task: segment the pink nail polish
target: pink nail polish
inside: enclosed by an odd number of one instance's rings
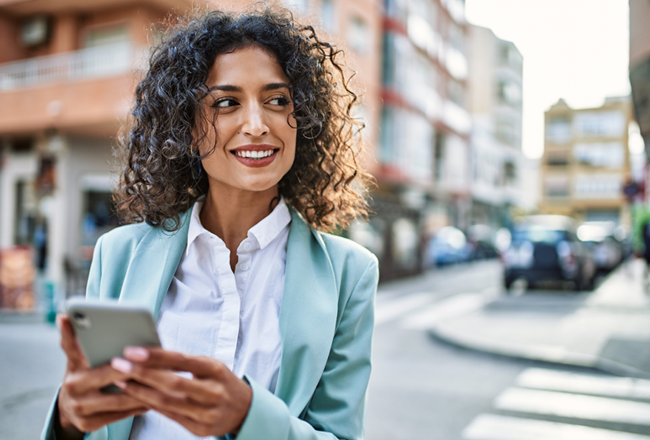
[[[125,389],[127,386],[127,385],[126,381],[122,380],[117,380],[119,381],[115,381],[114,383],[117,387],[121,389]]]
[[[130,373],[132,369],[132,365],[131,362],[121,358],[113,358],[111,361],[111,365],[114,369],[123,373]]]
[[[140,347],[126,347],[124,350],[124,356],[131,360],[138,361],[146,361],[149,357],[149,352],[147,349]]]

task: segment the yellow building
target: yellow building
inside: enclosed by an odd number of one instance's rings
[[[630,175],[630,160],[628,146],[628,128],[632,118],[632,105],[629,97],[606,98],[604,105],[598,108],[574,109],[570,107],[561,99],[545,113],[545,149],[541,167],[541,209],[550,214],[570,215],[579,221],[613,221],[617,223],[629,224],[629,212],[623,192],[623,187]]]

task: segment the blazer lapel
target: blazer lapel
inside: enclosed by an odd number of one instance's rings
[[[152,228],[142,239],[132,255],[128,270],[125,276],[122,290],[118,301],[141,304],[149,308],[155,320],[157,320],[162,302],[167,292],[187,244],[187,239],[191,209],[180,216],[181,228],[173,233],[165,232],[159,227]]]
[[[321,237],[314,232],[295,211],[291,210],[292,220],[287,249],[285,285],[280,314],[280,332],[282,344],[281,364],[275,394],[287,403],[291,414],[297,416],[303,411],[317,386],[328,357],[336,326],[338,291],[333,269]]]
[[[155,320],[157,320],[162,302],[168,290],[183,253],[186,247],[191,209],[180,216],[181,228],[173,233],[164,232],[160,227],[151,228],[139,243],[132,255],[119,298],[119,302],[127,302],[146,306],[151,312]],[[129,438],[134,418],[130,417],[107,426],[105,432],[103,429],[91,434],[88,439],[106,440],[125,440]]]

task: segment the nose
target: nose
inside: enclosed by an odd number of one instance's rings
[[[263,109],[259,104],[255,103],[247,106],[248,107],[243,116],[244,118],[242,125],[242,133],[250,136],[257,137],[267,135],[269,130],[265,121],[265,117]]]

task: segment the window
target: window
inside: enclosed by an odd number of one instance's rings
[[[350,18],[347,34],[347,42],[349,47],[360,54],[365,54],[369,51],[371,40],[368,27],[364,20],[357,16]]]
[[[128,32],[128,28],[126,24],[123,24],[116,26],[93,28],[88,30],[85,35],[83,44],[84,48],[91,48],[109,45],[128,43],[130,41]]]
[[[449,99],[453,102],[462,107],[465,107],[465,91],[462,85],[459,83],[450,79],[448,83],[449,91]]]
[[[548,166],[567,166],[569,163],[569,157],[568,152],[564,151],[562,152],[550,152],[546,154],[546,162]]]
[[[284,3],[285,7],[295,13],[303,13],[307,11],[308,5],[308,0],[284,0]]]
[[[569,194],[569,176],[565,175],[552,175],[546,177],[544,181],[544,194],[549,197],[567,197]]]
[[[501,113],[497,115],[495,123],[495,135],[498,140],[510,146],[519,146],[519,139],[521,128],[521,122],[510,113]]]
[[[577,113],[574,118],[574,129],[577,137],[620,137],[624,135],[627,128],[625,115],[618,111],[609,111],[607,112],[585,112]]]
[[[575,198],[584,199],[620,199],[622,194],[622,176],[618,174],[579,174],[575,176],[575,186],[574,190]]]
[[[391,107],[383,106],[381,118],[382,119],[381,128],[380,160],[380,162],[390,164],[393,158],[393,152],[394,134],[393,125],[394,113]]]
[[[546,126],[546,140],[551,143],[560,144],[565,144],[571,141],[571,124],[569,118],[559,117],[548,120]]]
[[[23,22],[20,32],[21,43],[28,48],[36,47],[47,43],[51,33],[51,21],[46,15],[38,15],[29,18]]]
[[[619,168],[623,166],[625,161],[625,153],[623,145],[618,142],[607,142],[605,143],[579,143],[574,146],[573,153],[574,157],[580,164],[595,167]]]
[[[12,153],[28,153],[32,151],[34,147],[34,140],[31,138],[17,138],[10,142],[10,149]]]
[[[517,171],[516,167],[514,163],[509,161],[506,161],[503,165],[503,171],[504,179],[506,184],[511,184],[516,182],[517,178]]]
[[[336,10],[335,5],[333,0],[322,0],[321,5],[321,16],[323,25],[326,29],[330,31],[334,31],[338,29],[338,24],[336,14]]]
[[[520,85],[513,81],[505,80],[501,80],[498,83],[497,91],[498,89],[498,96],[501,102],[508,104],[512,106],[518,106],[521,102],[522,94]]]
[[[444,133],[439,132],[435,134],[434,155],[434,180],[438,181],[442,180],[443,176],[443,167],[445,143],[445,137]]]

